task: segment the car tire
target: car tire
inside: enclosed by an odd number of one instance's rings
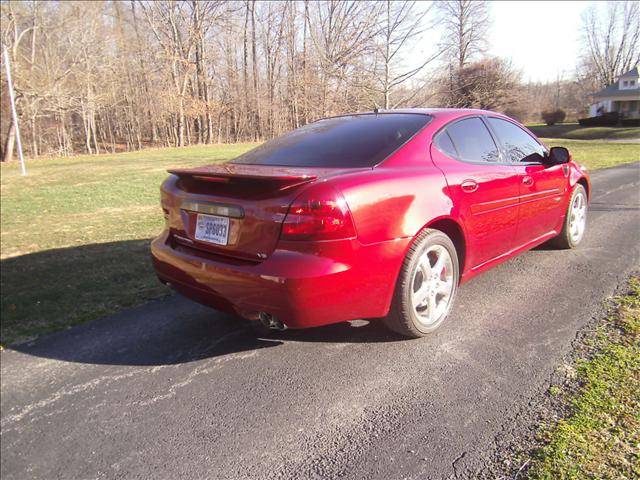
[[[399,274],[389,315],[385,319],[386,325],[392,330],[406,337],[415,338],[423,337],[435,331],[446,319],[454,302],[460,276],[458,258],[455,246],[449,237],[441,231],[432,229],[424,229],[415,239],[408,251]]]
[[[588,201],[586,190],[583,185],[577,183],[573,190],[568,204],[562,229],[559,235],[550,240],[550,245],[559,249],[571,249],[576,247],[583,239],[586,228]]]

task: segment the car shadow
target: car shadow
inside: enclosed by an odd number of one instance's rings
[[[149,259],[149,240],[129,240],[48,250],[3,259],[0,263],[2,295],[2,340],[4,348],[34,356],[72,362],[129,365],[161,365],[183,363],[230,353],[281,345],[279,341],[255,338],[237,319],[219,314],[175,296],[157,280]],[[36,340],[12,344],[16,340],[32,337],[41,334]],[[42,334],[53,329],[60,330],[47,336]],[[165,296],[145,304],[146,300]],[[137,302],[145,305],[132,308]]]
[[[154,366],[182,364],[220,356],[278,346],[283,343],[277,339],[257,338],[245,323],[227,315],[211,311],[203,312],[204,307],[189,304],[186,300],[175,297],[168,297],[121,313],[48,335],[29,342],[11,346],[7,348],[27,355],[74,363],[139,366]],[[178,304],[185,308],[181,313]]]
[[[399,340],[398,336],[385,329],[381,322],[361,321],[305,330],[277,332],[264,332],[251,326],[250,322],[196,304],[178,295],[174,295],[157,281],[150,264],[148,240],[132,240],[50,250],[3,259],[0,263],[2,286],[2,328],[4,348],[29,355],[70,362],[121,365],[163,365],[184,363],[235,353],[280,346],[289,341],[304,342],[373,343]],[[11,345],[5,339],[34,336],[53,327],[59,328],[58,332],[41,336],[35,340]],[[141,306],[128,308],[134,302],[164,295]],[[102,316],[98,320],[86,322],[87,318]],[[109,315],[114,310],[121,312]]]
[[[331,343],[386,343],[407,341],[408,339],[388,329],[384,324],[383,319],[362,319],[319,327],[304,329],[294,329],[281,331],[257,332],[260,338],[284,341]]]
[[[406,339],[386,329],[380,320],[361,320],[301,330],[270,331],[257,324],[195,304],[176,295],[99,320],[41,337],[33,341],[11,346],[7,350],[13,350],[27,355],[67,362],[90,364],[139,366],[157,366],[182,364],[227,355],[281,346],[289,342],[358,343],[372,343],[406,341]]]

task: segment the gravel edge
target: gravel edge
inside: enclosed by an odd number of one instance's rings
[[[487,480],[526,479],[530,462],[537,449],[545,444],[542,433],[547,425],[555,423],[570,414],[570,401],[581,385],[577,378],[575,366],[578,359],[589,360],[602,349],[594,345],[593,341],[602,326],[606,335],[617,334],[617,327],[606,319],[615,310],[611,298],[627,292],[630,278],[640,276],[640,271],[634,271],[620,283],[611,296],[604,300],[587,324],[579,330],[571,344],[570,350],[550,375],[548,383],[509,419],[505,421],[501,432],[495,436],[493,445],[486,453],[486,459],[483,466],[474,472],[467,472],[469,478]],[[562,393],[554,395],[551,392],[558,387]]]

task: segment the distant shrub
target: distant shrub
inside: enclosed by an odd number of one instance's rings
[[[543,121],[549,126],[562,122],[566,118],[566,114],[564,110],[560,109],[557,109],[553,111],[543,111],[541,114]]]
[[[629,127],[639,127],[640,125],[640,119],[636,118],[630,119],[632,118],[628,119],[623,119],[621,122],[622,126]]]
[[[578,121],[581,126],[587,126],[591,127],[600,126],[616,126],[620,120],[618,112],[608,112],[599,116],[580,119]]]
[[[504,111],[504,114],[522,123],[527,119],[527,110],[522,108],[516,108],[518,107],[514,108],[509,108]]]

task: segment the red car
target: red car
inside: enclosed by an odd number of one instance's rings
[[[459,285],[481,272],[548,240],[563,248],[574,248],[584,236],[590,184],[586,170],[574,161],[566,148],[546,148],[532,133],[511,118],[490,111],[451,109],[411,109],[340,116],[320,120],[267,142],[229,162],[198,168],[173,170],[161,187],[161,201],[167,228],[151,244],[153,260],[158,277],[189,298],[248,319],[259,320],[272,328],[309,327],[362,318],[384,318],[390,328],[406,336],[420,337],[433,331],[447,318]]]

